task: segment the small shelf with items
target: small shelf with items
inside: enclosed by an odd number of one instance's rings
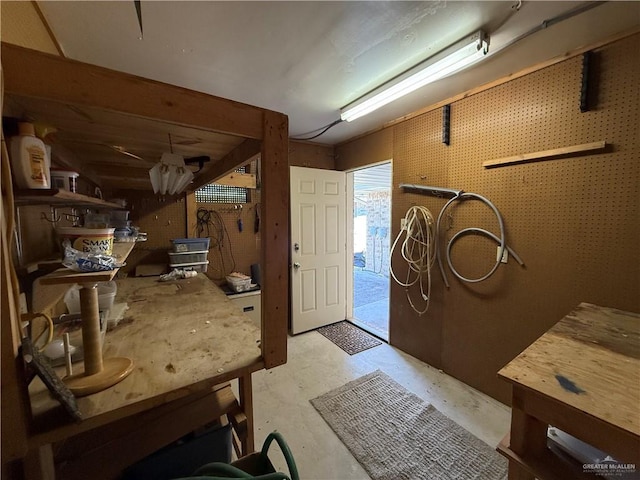
[[[97,287],[97,283],[112,280],[117,273],[118,269],[106,271],[80,273],[64,267],[40,278],[41,285],[80,284],[80,306],[82,318],[82,333],[84,353],[84,369],[83,373],[64,378],[63,381],[76,396],[83,396],[98,392],[110,387],[124,379],[133,369],[133,361],[125,357],[118,357],[103,359],[101,346],[99,310]],[[133,242],[113,243],[113,254],[120,262],[124,262],[136,243]]]
[[[74,206],[81,207],[83,206],[96,208],[125,209],[122,205],[105,201],[101,199],[68,191],[69,190],[55,189],[38,189],[18,190],[14,192],[15,202],[17,206],[27,205],[46,204],[60,206]]]

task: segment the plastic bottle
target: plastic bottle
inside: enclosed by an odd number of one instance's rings
[[[19,135],[11,138],[11,159],[14,181],[18,188],[35,189],[46,189],[50,188],[50,164],[48,154],[44,142],[35,136],[34,124],[22,122],[18,124]]]

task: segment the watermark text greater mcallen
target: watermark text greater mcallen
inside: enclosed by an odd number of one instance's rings
[[[587,463],[583,464],[583,473],[605,474],[608,476],[622,476],[626,474],[632,474],[636,472],[636,464],[632,463],[622,463],[615,460],[609,456],[596,463]]]

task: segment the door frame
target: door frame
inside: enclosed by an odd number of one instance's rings
[[[345,273],[347,277],[345,285],[347,289],[346,296],[346,319],[357,326],[366,330],[362,323],[354,317],[353,312],[354,284],[353,286],[353,255],[354,241],[353,243],[354,223],[353,213],[354,201],[354,173],[357,171],[390,163],[391,165],[392,176],[390,180],[390,187],[393,192],[393,158],[360,166],[356,168],[345,170],[346,176],[346,238],[346,264]],[[391,235],[391,225],[389,225],[389,235]]]

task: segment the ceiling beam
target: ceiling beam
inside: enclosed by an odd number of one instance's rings
[[[262,138],[263,132],[262,122],[264,109],[116,71],[9,44],[2,42],[1,53],[6,95],[14,94],[100,108],[187,126],[195,126],[217,132],[237,135],[249,138]]]
[[[207,184],[212,183],[217,179],[222,177],[234,171],[241,166],[249,162],[261,152],[261,142],[251,139],[247,139],[217,162],[212,165],[208,169],[201,171],[195,181],[187,189],[194,190]]]

